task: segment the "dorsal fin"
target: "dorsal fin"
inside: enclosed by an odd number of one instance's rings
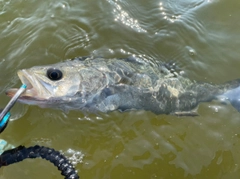
[[[72,60],[76,60],[83,61],[87,59],[88,58],[90,58],[90,56],[85,56],[81,57],[77,57],[70,59]]]
[[[123,60],[127,62],[133,63],[138,65],[142,65],[146,63],[143,59],[137,57],[131,56],[130,56],[126,58],[117,58]]]
[[[175,63],[177,62],[171,61],[170,62],[164,63],[160,65],[160,70],[164,73],[168,73],[171,77],[175,77],[182,76],[184,73],[184,71],[180,69],[180,67]]]

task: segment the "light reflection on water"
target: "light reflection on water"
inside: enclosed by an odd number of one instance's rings
[[[222,83],[239,77],[239,26],[238,22],[240,5],[237,0],[223,1],[173,1],[169,0],[159,1],[113,1],[109,0],[96,2],[92,0],[86,2],[72,1],[0,1],[0,37],[1,43],[0,47],[1,99],[1,107],[9,100],[4,94],[5,90],[13,86],[21,86],[15,72],[19,69],[39,65],[54,63],[77,56],[85,56],[91,54],[107,57],[123,57],[134,55],[153,62],[157,60],[167,62],[173,59],[179,64],[190,78],[194,80]],[[66,114],[61,111],[17,104],[13,112],[15,116],[23,116],[18,120],[12,121],[0,137],[15,145],[42,145],[60,150],[68,156],[75,162],[81,178],[229,178],[240,178],[239,167],[240,163],[239,152],[240,147],[239,134],[239,113],[231,106],[214,101],[201,104],[198,110],[200,116],[194,117],[181,117],[162,115],[157,115],[144,111],[133,111],[124,113],[116,112],[105,114],[87,114],[77,111],[72,111]],[[25,178],[46,178],[51,177],[62,178],[57,170],[45,161],[34,160],[23,162],[0,169],[0,178],[16,179]]]

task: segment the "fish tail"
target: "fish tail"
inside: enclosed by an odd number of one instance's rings
[[[221,85],[223,92],[223,94],[219,95],[218,98],[219,99],[224,102],[229,101],[233,107],[239,111],[240,113],[240,79],[236,79],[238,80],[234,80],[226,83],[222,85]]]

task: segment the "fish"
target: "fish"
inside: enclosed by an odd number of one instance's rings
[[[229,101],[239,112],[240,108],[240,99],[239,95],[240,87],[240,80],[238,79],[227,82],[223,84],[215,84],[204,82],[197,82],[186,77],[182,73],[178,68],[176,63],[151,62],[145,59],[137,57],[119,58],[111,58],[107,59],[102,57],[86,56],[88,57],[77,57],[54,64],[42,66],[36,66],[26,69],[19,70],[18,75],[22,83],[27,85],[26,91],[19,97],[18,101],[22,103],[33,105],[37,105],[43,108],[53,108],[62,109],[63,111],[76,110],[91,112],[101,112],[105,113],[117,110],[121,111],[138,110],[150,111],[157,114],[188,115],[192,116],[198,115],[196,110],[200,102],[208,102],[217,99],[221,101]],[[11,97],[17,92],[16,87],[6,90],[6,94]]]

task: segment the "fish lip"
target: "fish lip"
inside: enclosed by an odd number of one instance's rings
[[[40,101],[44,100],[40,98],[37,96],[37,89],[33,86],[34,82],[34,80],[31,76],[27,71],[23,69],[24,70],[20,70],[17,72],[18,76],[22,83],[26,85],[27,86],[26,90],[19,98],[19,100],[28,100]],[[11,88],[6,91],[6,95],[12,98],[19,89],[17,88]]]
[[[33,87],[32,83],[33,83],[30,77],[30,74],[25,70],[19,70],[17,74],[18,74],[18,76],[22,83],[26,85],[28,87],[25,89],[29,90],[27,89],[33,89]]]

